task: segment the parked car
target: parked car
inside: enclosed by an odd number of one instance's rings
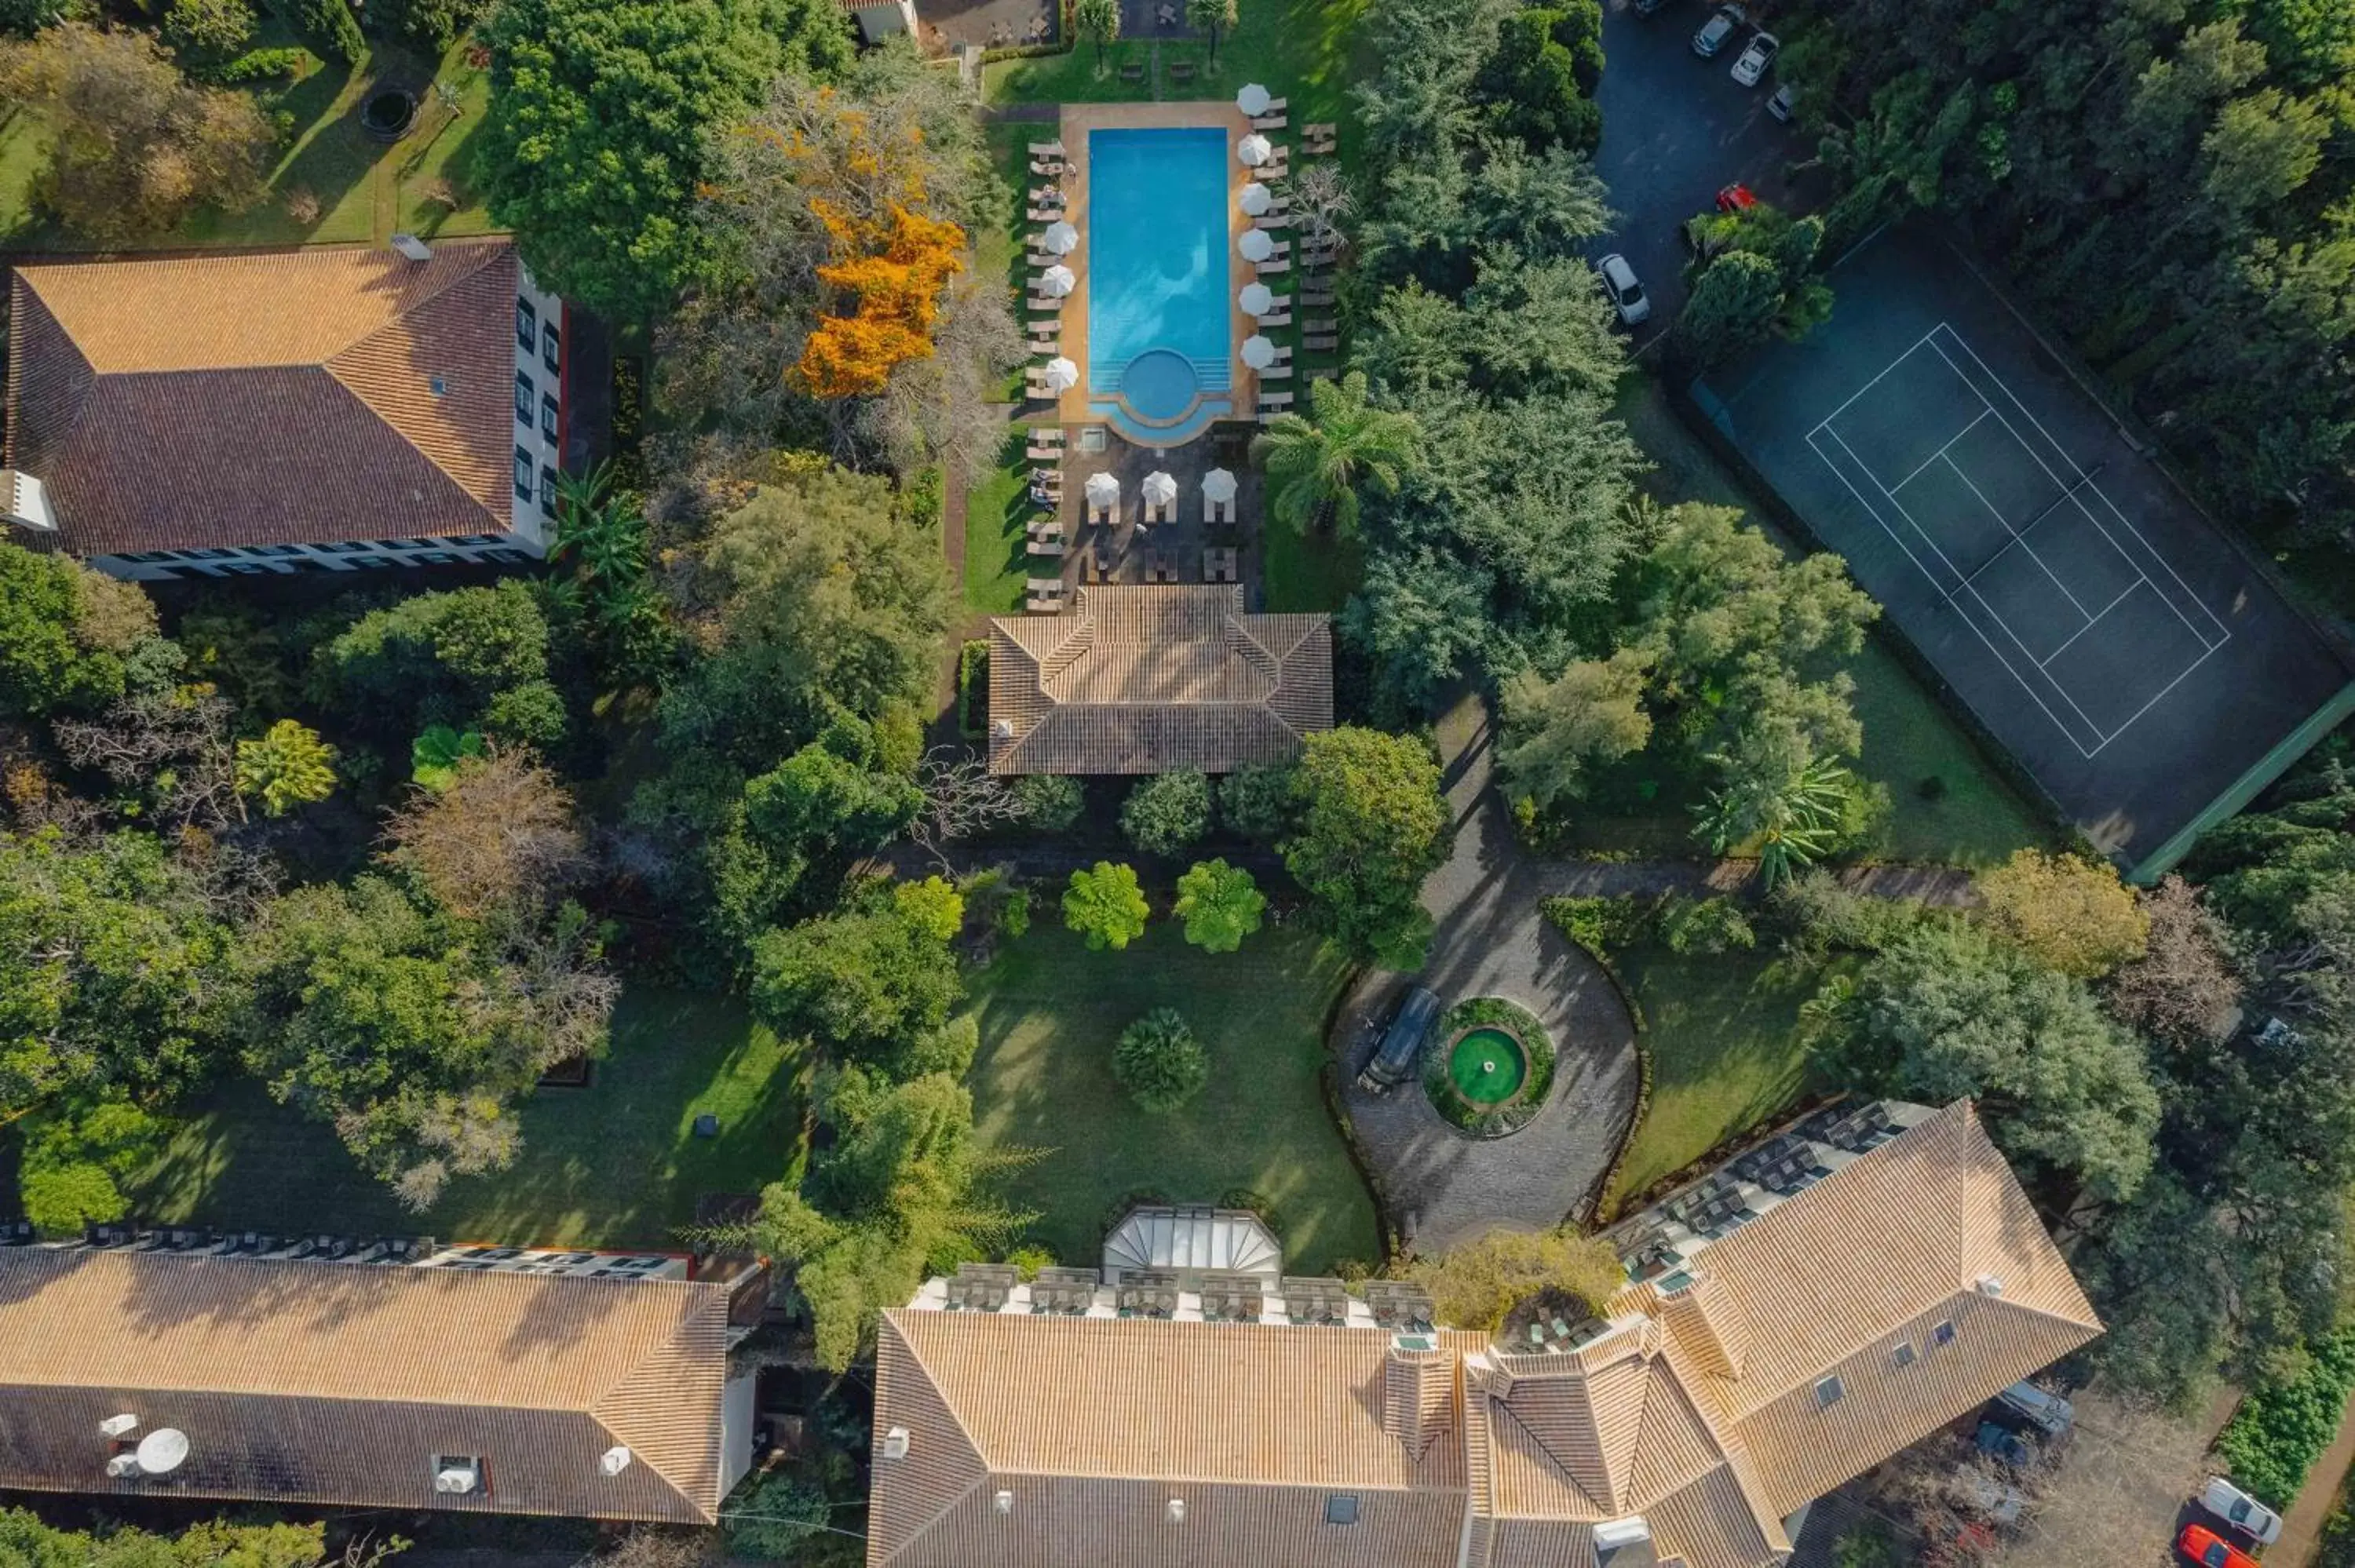
[[[1596,265],[1624,325],[1634,326],[1649,319],[1650,303],[1631,266],[1622,253],[1613,253],[1601,259]]]
[[[2203,1568],[2260,1568],[2255,1558],[2223,1540],[2203,1526],[2194,1523],[2186,1526],[2177,1543],[2180,1554]]]
[[[2007,1387],[1991,1401],[1987,1414],[1989,1418],[2015,1431],[2030,1432],[2049,1440],[2066,1434],[2073,1423],[2073,1408],[2069,1401],[2026,1381]]]
[[[1732,69],[1732,79],[1739,84],[1745,87],[1756,86],[1769,68],[1779,48],[1779,41],[1774,35],[1762,31],[1753,35]]]
[[[2209,1511],[2260,1544],[2271,1544],[2280,1537],[2283,1521],[2280,1516],[2223,1478],[2210,1478],[2200,1496],[2200,1502]]]
[[[1633,9],[1638,16],[1650,16],[1661,9],[1666,0],[1634,0]]]
[[[1979,1450],[2007,1464],[2021,1468],[2033,1466],[2036,1457],[2035,1449],[2026,1439],[1995,1422],[1983,1420],[1976,1432],[1975,1444]]]
[[[1791,121],[1795,112],[1797,95],[1796,88],[1791,82],[1781,83],[1766,103],[1767,111],[1776,120],[1786,122]]]
[[[1693,37],[1690,46],[1694,53],[1703,58],[1714,58],[1730,37],[1748,20],[1740,5],[1727,5],[1718,10]]]
[[[1988,1525],[2007,1528],[2018,1524],[2024,1512],[2027,1498],[2018,1488],[1970,1468],[1956,1474],[1950,1495],[1954,1501]]]
[[[1746,185],[1737,182],[1721,188],[1714,198],[1718,212],[1730,214],[1753,208],[1759,205],[1759,199]]]
[[[1380,1046],[1358,1079],[1360,1087],[1380,1094],[1414,1074],[1423,1044],[1440,1011],[1438,997],[1427,988],[1411,984],[1402,994]]]

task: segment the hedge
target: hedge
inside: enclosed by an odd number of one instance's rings
[[[2296,1498],[2314,1463],[2334,1440],[2350,1393],[2355,1393],[2355,1330],[2342,1331],[2313,1345],[2312,1365],[2305,1375],[2287,1383],[2261,1386],[2245,1398],[2218,1439],[2217,1447],[2236,1484],[2278,1510],[2286,1511]]]
[[[989,679],[988,663],[990,644],[985,640],[972,640],[962,643],[958,669],[958,722],[961,734],[967,739],[979,739],[985,735]]]

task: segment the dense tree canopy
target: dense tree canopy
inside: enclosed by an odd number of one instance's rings
[[[1298,811],[1293,831],[1281,845],[1287,868],[1316,902],[1323,924],[1356,959],[1409,971],[1418,967],[1432,920],[1419,900],[1423,881],[1445,860],[1452,831],[1436,764],[1423,741],[1347,726],[1310,736],[1294,778]]]
[[[563,700],[551,679],[549,623],[533,585],[512,577],[496,585],[416,595],[364,615],[319,648],[314,657],[311,683],[314,697],[356,726],[405,738],[435,724],[521,744],[549,746],[562,737],[568,725]]]
[[[63,556],[33,553],[12,543],[0,542],[0,713],[14,717],[40,716],[62,711],[94,710],[123,695],[144,652],[155,641],[155,614],[141,588],[105,577]]]
[[[1410,1276],[1432,1291],[1433,1321],[1447,1327],[1473,1330],[1498,1329],[1513,1308],[1542,1293],[1559,1293],[1578,1301],[1589,1314],[1599,1313],[1625,1283],[1625,1273],[1610,1245],[1600,1238],[1582,1236],[1571,1231],[1522,1232],[1500,1228],[1436,1256],[1416,1260]]]
[[[964,991],[945,938],[899,900],[869,898],[859,909],[815,918],[762,935],[752,945],[752,1000],[759,1016],[782,1033],[810,1036],[847,1060],[883,1061],[902,1045],[942,1027]]]

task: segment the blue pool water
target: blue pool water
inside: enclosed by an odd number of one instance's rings
[[[1167,444],[1174,426],[1202,394],[1224,394],[1231,384],[1226,133],[1219,128],[1095,130],[1089,139],[1089,230],[1083,260],[1089,281],[1089,396],[1124,434],[1148,444]]]

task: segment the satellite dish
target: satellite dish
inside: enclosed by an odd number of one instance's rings
[[[141,1440],[134,1453],[140,1468],[145,1473],[158,1475],[169,1473],[184,1463],[189,1453],[190,1445],[185,1434],[177,1429],[166,1427],[153,1431]]]

